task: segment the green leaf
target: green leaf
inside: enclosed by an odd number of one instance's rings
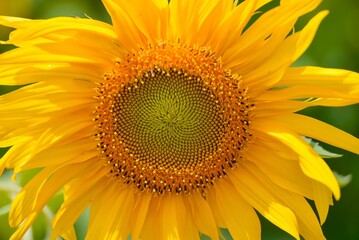
[[[342,175],[334,171],[333,172],[333,173],[336,178],[338,182],[340,187],[342,188],[346,186],[351,182],[352,178],[352,174],[344,175]]]
[[[325,149],[321,146],[320,146],[318,142],[313,141],[311,138],[305,137],[304,138],[304,139],[322,158],[338,158],[343,156],[343,155],[335,153],[333,153]]]

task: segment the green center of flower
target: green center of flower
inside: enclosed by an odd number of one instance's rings
[[[251,112],[254,106],[248,99],[246,90],[242,85],[240,77],[223,68],[221,59],[216,57],[214,53],[207,48],[168,43],[160,43],[156,46],[149,46],[130,53],[124,58],[117,61],[116,66],[111,72],[104,74],[104,78],[97,88],[98,104],[94,113],[98,131],[96,135],[99,150],[109,169],[109,175],[125,184],[136,187],[141,191],[150,191],[160,195],[166,193],[188,193],[199,190],[204,195],[207,188],[214,184],[216,179],[226,175],[228,169],[233,168],[242,157],[242,151],[251,137],[250,130]]]
[[[135,157],[147,161],[155,161],[160,165],[172,165],[178,168],[184,165],[193,166],[204,160],[216,151],[224,132],[224,124],[223,110],[211,90],[206,87],[201,80],[190,75],[172,70],[167,71],[155,69],[135,83],[128,83],[119,94],[115,102],[113,111],[116,117],[115,129],[129,150]]]

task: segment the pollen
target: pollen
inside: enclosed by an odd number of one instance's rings
[[[177,43],[161,43],[154,46],[150,45],[132,52],[125,57],[116,61],[116,67],[110,72],[104,74],[102,82],[96,87],[98,104],[94,112],[94,119],[97,129],[98,150],[109,169],[109,176],[126,184],[132,185],[141,191],[148,191],[158,194],[172,193],[185,194],[196,190],[205,195],[207,190],[218,179],[227,175],[228,169],[236,167],[237,162],[241,160],[245,146],[251,140],[250,125],[251,115],[254,107],[249,98],[240,77],[222,66],[222,60],[209,48],[197,46],[188,46]]]

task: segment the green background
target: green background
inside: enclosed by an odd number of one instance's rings
[[[320,9],[330,9],[330,14],[323,22],[311,46],[301,59],[295,65],[313,65],[325,67],[341,68],[359,72],[359,0],[326,0],[320,5]],[[353,174],[353,179],[350,184],[342,189],[342,196],[339,202],[335,202],[334,207],[330,208],[329,216],[323,227],[324,234],[329,239],[341,239],[352,240],[359,239],[359,156],[323,144],[327,149],[344,155],[343,158],[327,160],[331,168],[341,174]],[[110,20],[100,0],[0,0],[0,14],[34,18],[48,18],[56,16],[74,16],[85,17],[85,13],[92,18],[109,22]],[[303,112],[338,127],[359,137],[359,105],[340,108],[310,108]],[[291,237],[261,218],[262,222],[262,233],[263,239],[292,239]],[[7,224],[7,215],[0,215],[0,240],[8,238],[11,231]],[[79,239],[83,239],[86,229],[86,212],[76,225]],[[43,228],[44,216],[34,227],[35,239],[42,239],[45,235]],[[56,196],[49,205],[53,208],[57,208],[61,202],[61,196]],[[0,39],[5,40],[9,30],[0,27]],[[297,25],[299,29],[313,14],[301,18]],[[0,208],[9,201],[0,191]],[[5,89],[0,86],[0,93]],[[1,178],[8,177],[8,173]],[[2,45],[0,51],[5,49]]]

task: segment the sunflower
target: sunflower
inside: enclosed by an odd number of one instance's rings
[[[13,201],[9,219],[11,227],[19,227],[11,239],[21,239],[54,194],[63,189],[64,201],[52,221],[52,238],[75,239],[73,224],[85,209],[91,208],[87,239],[180,239],[220,238],[219,228],[227,228],[234,239],[261,239],[261,228],[257,212],[296,239],[324,239],[320,224],[324,223],[333,197],[340,199],[339,186],[329,167],[304,138],[309,137],[355,153],[359,154],[359,140],[351,135],[321,121],[302,115],[298,111],[313,106],[344,106],[359,102],[359,74],[344,70],[315,67],[291,67],[309,46],[322,19],[327,15],[327,11],[318,12],[301,31],[292,31],[297,19],[316,8],[321,0],[286,0],[264,12],[270,0],[234,2],[230,0],[193,1],[189,0],[102,0],[112,19],[112,25],[91,19],[60,17],[44,20],[34,20],[0,16],[0,24],[17,29],[1,44],[14,44],[17,48],[0,55],[0,80],[2,85],[18,86],[18,90],[0,96],[0,147],[11,147],[0,160],[0,175],[5,168],[14,170],[14,175],[32,169],[38,169],[38,173],[31,179]],[[314,200],[319,220],[313,210],[306,199]]]

